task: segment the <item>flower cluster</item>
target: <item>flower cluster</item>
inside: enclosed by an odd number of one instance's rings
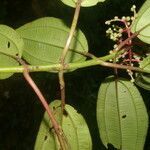
[[[129,33],[130,28],[131,24],[135,19],[137,17],[136,10],[135,11],[136,7],[134,4],[131,9],[132,13],[133,11],[133,16],[129,17],[131,16],[125,16],[127,17],[123,16],[124,17],[120,18],[117,16],[116,16],[112,19],[105,22],[106,25],[112,25],[110,24],[116,22],[120,23],[120,26],[115,24],[114,24],[109,28],[108,29],[106,32],[106,33],[110,38],[111,40],[116,41],[120,40],[120,37],[121,39],[123,35],[121,34],[125,33]]]
[[[133,11],[133,16],[124,16],[120,18],[117,16],[116,16],[112,19],[105,22],[106,25],[111,25],[106,32],[106,33],[109,37],[112,40],[117,43],[114,46],[114,50],[111,50],[110,53],[112,53],[120,50],[119,48],[118,50],[118,45],[122,44],[124,41],[132,36],[131,29],[132,22],[136,19],[137,16],[136,11],[136,7],[134,4],[131,9],[132,13]],[[137,54],[133,52],[131,48],[132,48],[132,39],[130,40],[128,40],[124,45],[123,49],[125,49],[125,52],[116,58],[115,57],[115,62],[120,62],[118,63],[126,65],[130,66],[133,66],[135,62],[139,63],[141,58],[141,57],[137,55]],[[133,74],[134,73],[130,70],[127,70],[128,74],[131,76],[131,80],[134,81]],[[112,61],[111,59],[110,61]]]

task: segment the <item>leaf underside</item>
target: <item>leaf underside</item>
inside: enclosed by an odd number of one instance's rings
[[[18,66],[19,64],[16,60],[9,56],[6,55],[16,56],[16,55],[20,57],[21,57],[22,53],[23,45],[23,40],[15,30],[5,25],[0,25],[0,67],[2,68]],[[13,75],[13,73],[0,73],[0,79],[5,79]]]
[[[138,31],[144,27],[147,26],[146,28],[139,33],[138,38],[144,42],[150,44],[150,0],[146,0],[146,1],[141,8],[138,13],[138,17],[135,20],[132,25],[132,29],[131,27],[132,32],[134,32]]]
[[[150,77],[148,74],[148,78],[146,75],[143,75],[139,73],[136,75],[135,83],[140,87],[146,90],[149,90],[150,92],[150,82],[149,81]],[[147,78],[147,80],[144,79]],[[148,83],[147,81],[148,79]]]
[[[66,26],[62,20],[56,18],[50,17],[46,17],[44,18],[40,18],[17,29],[17,30],[23,38],[25,43],[23,56],[26,61],[33,65],[42,65],[55,64],[60,63],[60,57],[63,49],[66,43],[70,29]],[[77,30],[74,35],[67,54],[66,59],[65,58],[66,63],[75,62],[79,62],[83,61],[87,58],[86,57],[74,51],[83,52],[87,52],[88,50],[88,45],[85,37],[83,33],[79,30]]]
[[[146,73],[136,73],[135,83],[139,86],[147,90],[150,90],[150,74]],[[150,55],[148,56],[147,57],[143,59],[144,60],[140,62],[140,68],[150,70]]]
[[[62,118],[61,109],[61,102],[58,100],[56,100],[50,104],[51,109],[53,110],[53,114],[55,115],[56,119],[61,126],[64,132],[65,136],[64,138],[68,144],[68,148],[65,149],[68,150],[92,150],[92,144],[90,134],[87,126],[85,121],[81,115],[77,113],[77,112],[74,108],[69,105],[66,105],[65,108],[65,113]],[[55,150],[59,150],[60,146],[56,136],[52,130],[50,132],[49,128],[52,126],[48,116],[46,112],[40,126],[35,145],[35,150],[48,150],[50,149]]]
[[[83,0],[81,4],[82,7],[90,7],[95,5],[99,2],[103,2],[106,0]],[[77,0],[61,0],[63,3],[67,5],[75,8],[76,6],[76,4]]]
[[[122,79],[118,80],[117,84],[118,86],[118,97],[117,99],[115,92],[116,94],[115,82],[113,77],[109,77],[111,78],[108,78],[101,84],[98,95],[97,108],[97,118],[100,135],[102,142],[107,148],[107,144],[112,144],[115,148],[123,150],[141,150],[143,149],[147,131],[148,125],[148,117],[146,109],[144,103],[140,94],[135,86],[129,81]]]

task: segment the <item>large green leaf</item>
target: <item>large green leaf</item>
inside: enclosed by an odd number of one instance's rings
[[[138,31],[142,28],[146,26],[147,26],[146,28],[139,33],[138,38],[144,42],[150,44],[150,0],[146,0],[146,1],[141,8],[138,13],[138,16],[135,20],[132,25],[132,32],[134,32]]]
[[[21,27],[17,30],[23,38],[25,44],[24,48],[23,57],[31,64],[36,65],[40,65],[55,64],[60,62],[60,57],[63,49],[67,40],[70,29],[64,24],[62,20],[55,18],[50,17],[46,17],[44,18],[38,19]],[[69,51],[66,58],[66,63],[83,61],[87,58],[86,57],[78,53],[74,52],[75,51],[83,52],[84,51],[88,51],[88,47],[86,39],[83,33],[79,30],[77,30],[73,37],[73,39],[70,46]]]
[[[95,5],[99,2],[103,2],[106,0],[83,0],[81,4],[81,6],[86,7],[94,6]],[[63,3],[67,5],[72,7],[76,7],[76,2],[79,0],[61,0]]]
[[[50,106],[56,119],[62,127],[63,130],[65,135],[65,140],[66,140],[68,144],[68,148],[65,150],[92,150],[92,144],[90,134],[86,123],[83,117],[79,114],[77,112],[72,106],[68,105],[65,106],[65,113],[62,117],[61,110],[61,102],[57,100],[56,100],[50,104]],[[34,150],[60,150],[60,146],[55,134],[50,129],[52,126],[48,116],[46,112],[41,123],[37,137]]]
[[[109,77],[101,84],[98,95],[97,108],[97,118],[100,135],[102,141],[106,148],[108,144],[112,144],[115,148],[123,150],[141,150],[143,149],[147,131],[148,125],[148,117],[146,109],[142,98],[139,92],[135,86],[129,81],[122,79],[118,79],[117,86],[118,84],[117,94],[118,92],[118,97],[117,99],[116,93],[116,89],[115,82],[113,77]]]
[[[146,73],[137,73],[136,76],[135,83],[139,86],[147,90],[150,90],[150,74]],[[149,56],[143,59],[144,60],[140,62],[140,68],[150,70],[150,54]]]
[[[23,45],[23,40],[16,31],[9,27],[5,25],[0,25],[0,53],[1,51],[0,56],[0,66],[1,68],[17,66],[19,65],[17,61],[10,57],[6,55],[2,54],[3,53],[13,56],[14,56],[18,55],[17,56],[21,57],[22,53]],[[0,73],[0,79],[5,79],[11,76],[14,73]]]

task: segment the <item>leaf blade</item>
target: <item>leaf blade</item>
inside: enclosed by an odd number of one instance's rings
[[[106,0],[84,0],[81,4],[82,7],[90,7],[95,5],[100,2],[104,2]],[[76,6],[76,4],[77,0],[61,0],[63,3],[67,5],[75,8]]]
[[[135,86],[129,81],[123,80],[119,80],[118,83],[118,103],[115,94],[115,84],[114,79],[115,78],[111,77],[105,80],[100,87],[97,104],[97,117],[100,136],[106,148],[108,143],[112,144],[115,148],[124,150],[128,149],[129,150],[140,150],[143,148],[147,130],[148,124],[148,118],[145,106],[142,100],[142,98]]]
[[[150,18],[149,20],[150,14],[149,16],[150,12],[150,1],[148,0],[145,1],[145,2],[140,9],[138,13],[138,15],[134,22],[133,21],[131,29],[133,33],[134,32],[138,31],[144,27],[147,26],[147,27],[140,32],[138,36],[139,39],[146,43],[150,44]]]
[[[67,40],[70,29],[64,24],[62,20],[56,18],[50,17],[45,17],[36,20],[21,27],[17,29],[17,32],[19,32],[23,38],[25,43],[25,46],[23,56],[30,64],[37,65],[43,65],[60,63],[60,56],[63,49]],[[66,60],[66,63],[83,61],[87,58],[86,57],[77,53],[76,53],[72,51],[86,52],[88,51],[88,47],[86,39],[83,33],[79,30],[77,30],[74,35],[65,60]]]
[[[136,73],[135,83],[139,86],[147,90],[150,90],[150,74],[144,73]],[[150,70],[150,55],[145,58],[140,62],[140,68]]]
[[[9,56],[6,55],[16,56],[16,55],[20,57],[21,57],[22,53],[23,45],[24,45],[23,40],[17,32],[13,29],[5,25],[0,25],[0,53],[1,51],[0,56],[0,67],[4,68],[5,67],[9,67],[18,66],[19,64],[16,60]],[[12,73],[0,73],[0,79],[4,79],[8,78],[14,74]]]
[[[91,150],[92,148],[91,139],[89,131],[85,121],[83,117],[79,114],[77,112],[74,108],[69,105],[66,105],[65,108],[66,113],[64,114],[62,118],[61,103],[61,101],[57,100],[54,100],[50,105],[51,109],[52,109],[57,121],[58,121],[62,128],[64,132],[65,136],[65,140],[67,141],[68,145],[68,149],[65,150]],[[49,127],[51,127],[51,123],[47,114],[45,112],[44,118],[47,123],[48,121],[47,127],[43,124],[44,122],[42,121],[37,137],[34,150],[47,150],[51,149],[55,150],[59,150],[60,148],[59,142],[57,140],[56,135],[52,134],[49,131]],[[43,141],[46,134],[48,142]],[[51,144],[54,147],[50,147]]]

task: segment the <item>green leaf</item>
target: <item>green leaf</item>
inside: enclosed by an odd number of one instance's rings
[[[136,74],[135,83],[142,88],[146,90],[149,90],[150,92],[150,82],[149,84],[150,75],[142,75],[141,73],[137,73],[139,74]],[[148,82],[147,83],[147,81],[148,81]]]
[[[23,55],[26,61],[33,65],[42,65],[55,64],[60,62],[60,57],[63,49],[67,40],[70,29],[64,24],[62,20],[50,17],[46,17],[44,18],[38,19],[21,27],[17,30],[23,38],[25,43]],[[73,39],[70,46],[69,51],[66,57],[66,63],[73,62],[78,62],[83,61],[87,58],[86,57],[78,53],[77,53],[73,51],[86,52],[88,51],[88,47],[86,39],[83,33],[79,30],[77,30],[73,37]]]
[[[61,126],[63,130],[65,135],[65,139],[66,139],[69,146],[67,147],[70,147],[66,150],[92,150],[92,144],[90,135],[89,130],[85,121],[83,117],[79,114],[77,112],[72,106],[68,105],[65,106],[65,113],[62,117],[61,108],[61,102],[58,100],[54,100],[50,105],[51,109],[52,109],[56,119]],[[44,115],[44,117],[41,123],[37,137],[34,149],[37,150],[59,150],[60,148],[60,146],[55,134],[50,129],[52,126],[48,116],[46,112]]]
[[[109,77],[101,84],[98,95],[97,108],[97,118],[100,135],[102,141],[106,148],[108,144],[112,144],[115,148],[123,150],[141,150],[143,149],[147,131],[148,125],[148,115],[142,98],[139,92],[132,82],[122,79],[118,79],[117,86],[118,84],[117,94],[118,92],[118,99],[116,96],[116,88],[115,84],[114,77]]]
[[[149,83],[149,87],[150,85],[150,74],[145,74],[147,73],[144,74],[143,72],[142,76],[143,80],[148,83]]]
[[[92,144],[90,134],[87,125],[85,121],[81,115],[82,114],[78,114],[76,110],[71,106],[70,105],[66,105],[65,109],[67,113],[67,115],[64,115],[63,120],[62,127],[67,138],[69,143],[71,143],[71,150],[92,150]]]
[[[150,74],[146,73],[137,73],[136,75],[135,82],[137,85],[147,90],[150,90]],[[144,60],[140,62],[140,68],[150,70],[150,54],[149,56],[143,59]]]
[[[0,25],[0,67],[2,68],[9,67],[18,66],[19,64],[16,60],[8,56],[7,55],[16,56],[16,55],[20,57],[21,57],[22,53],[23,45],[23,40],[18,34],[15,30],[5,25]],[[0,79],[5,79],[11,76],[14,73],[0,73]],[[6,55],[4,55],[5,53]]]
[[[141,29],[146,26],[146,28],[141,31],[138,36],[139,39],[146,43],[150,44],[150,0],[147,0],[143,5],[139,11],[138,13],[138,17],[135,20],[132,25],[132,28],[131,29],[133,33],[140,30]]]
[[[49,117],[47,113],[45,112],[44,116],[41,123],[37,136],[36,141],[34,148],[36,150],[56,150],[60,147],[54,131],[53,132],[51,121],[50,122]],[[53,113],[58,123],[61,124],[61,110],[60,103],[59,101],[55,101],[50,104],[50,108],[52,109],[54,113]]]
[[[140,68],[150,70],[150,55],[148,56],[147,57],[143,59],[144,60],[140,62]],[[143,73],[142,76],[143,80],[149,83],[150,84],[150,74]],[[149,86],[150,86],[150,85],[149,85]]]
[[[98,2],[103,2],[106,0],[83,0],[83,2],[81,4],[82,7],[88,7],[96,5]],[[75,8],[76,6],[76,2],[79,0],[61,0],[63,3],[67,5]]]

